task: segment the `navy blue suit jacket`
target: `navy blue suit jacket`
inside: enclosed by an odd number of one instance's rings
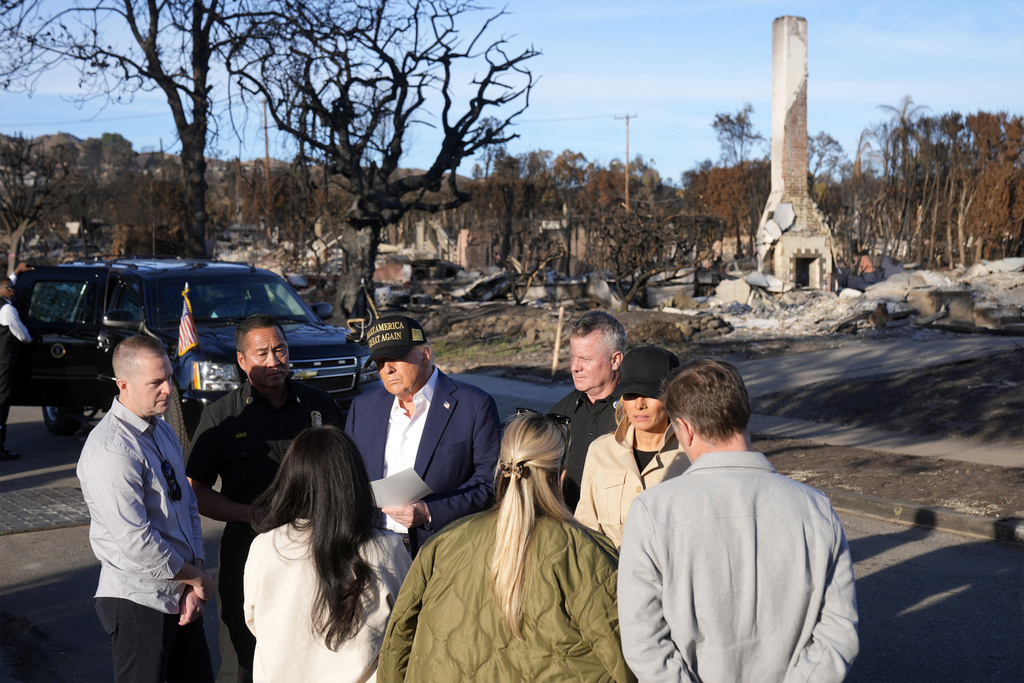
[[[436,389],[427,414],[422,437],[413,468],[434,493],[424,498],[430,511],[432,530],[416,527],[409,530],[411,551],[415,553],[430,536],[455,519],[486,509],[491,503],[495,469],[499,454],[501,440],[497,407],[493,398],[480,388],[450,378],[439,372]],[[371,481],[383,478],[385,449],[389,426],[389,417],[395,397],[384,388],[355,398],[351,405],[346,422],[346,431],[359,447]]]

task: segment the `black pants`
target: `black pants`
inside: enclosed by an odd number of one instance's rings
[[[251,544],[255,536],[246,526],[229,524],[225,528],[220,545],[220,567],[218,577],[218,596],[221,607],[221,618],[230,633],[230,640],[238,661],[238,683],[251,682],[256,639],[245,623],[244,612],[244,587],[243,582],[245,566]],[[225,643],[221,642],[221,650],[225,648]]]
[[[115,682],[120,683],[136,682],[143,683],[169,681],[214,681],[214,676],[210,654],[201,617],[184,626],[178,626],[179,614],[167,614],[125,599],[98,597],[96,601],[96,609],[101,625],[111,638]]]
[[[4,362],[0,362],[0,451],[4,448],[8,429],[7,425],[11,403],[12,386],[14,370],[11,364]]]

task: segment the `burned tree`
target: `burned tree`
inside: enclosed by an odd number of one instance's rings
[[[526,107],[534,79],[524,63],[538,53],[531,48],[512,55],[504,38],[488,43],[485,34],[502,12],[486,19],[477,31],[463,35],[457,25],[469,21],[477,6],[457,0],[412,0],[403,4],[377,0],[288,0],[274,4],[258,21],[238,21],[232,31],[239,37],[229,52],[228,69],[246,101],[264,100],[275,125],[298,142],[300,156],[327,165],[332,183],[352,198],[340,216],[326,216],[327,222],[340,221],[345,256],[338,291],[338,307],[349,312],[355,303],[361,279],[371,280],[382,228],[395,223],[410,210],[436,211],[457,207],[470,199],[454,174],[461,161],[482,149],[514,139],[509,126]],[[401,160],[415,134],[427,133],[426,127],[438,128],[437,153],[427,170],[400,169]],[[467,102],[457,105],[464,75],[471,83]],[[489,112],[507,106],[512,108],[501,118],[488,117]],[[482,72],[468,78],[471,69],[479,66]]]
[[[722,236],[723,221],[704,215],[670,215],[662,208],[638,202],[629,211],[620,206],[607,211],[596,212],[590,216],[588,252],[594,260],[604,265],[604,274],[616,287],[622,299],[623,310],[640,297],[651,280],[661,274],[697,264],[711,256],[713,242]]]
[[[2,4],[0,18],[0,82],[6,88],[17,87],[29,90],[53,67],[67,63],[79,69],[83,100],[102,96],[112,103],[129,102],[138,91],[159,90],[166,97],[182,147],[181,151],[189,225],[187,251],[194,254],[203,252],[207,218],[205,154],[210,123],[212,85],[209,79],[211,62],[218,48],[216,37],[220,19],[231,20],[218,0],[84,0],[68,4],[25,0]]]
[[[53,206],[62,186],[68,179],[78,150],[67,144],[46,145],[43,137],[33,140],[17,135],[12,137],[0,136],[0,219],[8,244],[8,260],[4,274],[14,271],[21,240],[27,231],[40,223]]]

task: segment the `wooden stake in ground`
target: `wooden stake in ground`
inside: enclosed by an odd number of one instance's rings
[[[557,367],[559,360],[560,347],[564,315],[564,306],[560,306],[557,325],[553,359],[551,371],[553,377],[556,373]]]

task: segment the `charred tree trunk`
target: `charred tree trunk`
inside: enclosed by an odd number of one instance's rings
[[[358,228],[345,224],[341,230],[341,242],[344,254],[341,271],[337,285],[336,300],[336,307],[345,317],[349,317],[355,309],[361,287],[364,280],[368,288],[368,296],[373,296],[373,285],[372,281],[379,244],[380,227],[369,226]]]

